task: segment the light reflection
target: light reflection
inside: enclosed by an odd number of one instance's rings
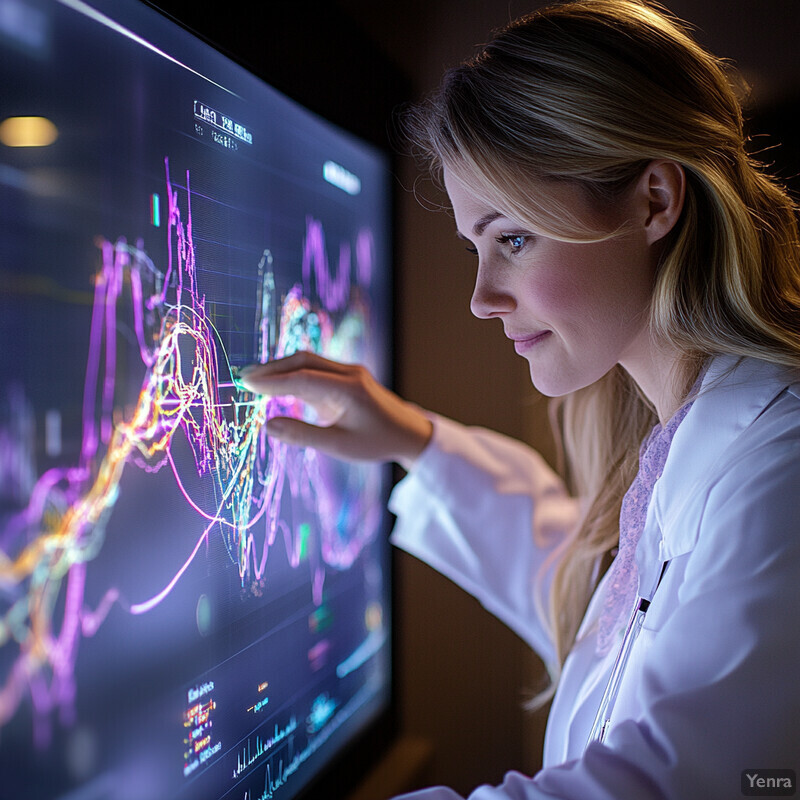
[[[54,123],[46,118],[38,116],[19,116],[6,118],[0,125],[0,142],[9,147],[44,147],[53,144],[58,137],[58,130]]]

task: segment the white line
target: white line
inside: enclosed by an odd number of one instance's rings
[[[190,72],[233,96],[240,97],[239,95],[183,63],[158,48],[154,45],[100,12],[81,0],[57,0],[62,4],[87,17],[130,39],[140,45],[182,68]]]

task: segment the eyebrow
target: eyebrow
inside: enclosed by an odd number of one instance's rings
[[[496,211],[492,211],[477,220],[473,226],[472,233],[475,236],[481,236],[488,225],[497,219],[503,217],[504,215]],[[457,231],[457,237],[469,241],[466,236]]]

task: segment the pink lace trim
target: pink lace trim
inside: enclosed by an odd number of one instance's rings
[[[627,622],[637,597],[638,583],[638,571],[635,559],[635,552],[645,524],[648,508],[656,481],[661,477],[674,434],[691,406],[690,402],[680,408],[664,427],[657,423],[641,447],[639,471],[623,499],[620,516],[620,535],[619,552],[610,568],[603,609],[600,617],[597,650],[598,655],[604,656],[608,653],[618,633]]]

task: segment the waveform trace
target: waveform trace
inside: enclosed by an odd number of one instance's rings
[[[144,250],[143,242],[97,240],[101,261],[95,280],[83,398],[79,463],[47,470],[32,485],[25,507],[8,522],[0,540],[0,587],[11,600],[0,608],[0,647],[15,650],[5,675],[0,675],[0,728],[14,716],[26,692],[34,702],[36,745],[46,746],[51,712],[59,708],[63,719],[70,719],[76,692],[75,667],[81,638],[98,634],[115,606],[132,615],[146,614],[168,597],[212,536],[219,536],[237,569],[241,586],[264,580],[269,550],[281,537],[290,567],[300,567],[309,535],[306,527],[302,547],[296,525],[283,517],[286,489],[307,512],[318,548],[308,558],[314,603],[321,605],[326,569],[347,569],[376,530],[380,514],[379,475],[372,467],[343,467],[313,451],[293,448],[266,436],[266,420],[274,415],[308,416],[312,413],[294,398],[254,397],[241,392],[198,287],[189,171],[185,173],[184,218],[178,189],[171,180],[169,162],[165,160],[167,265],[162,272]],[[278,305],[272,252],[265,249],[258,267],[258,294],[255,298],[255,358],[264,361],[303,349],[361,359],[359,343],[368,310],[357,302],[346,312],[351,295],[352,247],[346,240],[340,244],[338,273],[330,275],[322,223],[308,216],[303,248],[302,283],[292,287]],[[86,597],[87,570],[104,545],[121,489],[122,476],[129,465],[155,475],[166,467],[187,506],[202,521],[183,560],[158,592],[146,598],[127,598],[112,582],[93,605]],[[126,302],[144,374],[136,403],[121,414],[119,404],[117,329]],[[355,246],[357,280],[363,285],[370,281],[373,257],[370,232],[360,231]],[[191,454],[188,473],[185,452],[178,461],[174,447],[179,435]],[[204,479],[213,490],[198,498],[189,487]],[[319,303],[310,301],[312,270]]]

